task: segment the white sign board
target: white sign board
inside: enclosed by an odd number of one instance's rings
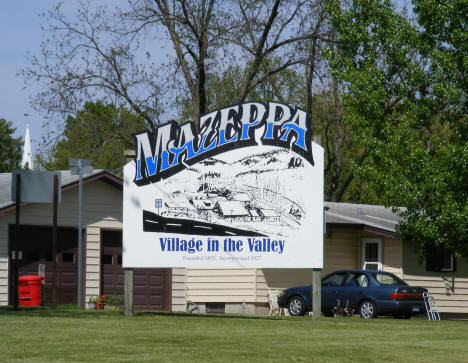
[[[123,233],[123,268],[172,267],[203,268],[323,268],[323,148],[311,141],[310,122],[305,111],[270,101],[267,105],[259,103],[247,103],[215,111],[200,118],[200,131],[197,135],[191,123],[182,124],[170,123],[160,126],[155,134],[144,132],[136,135],[136,159],[126,164],[124,168]]]

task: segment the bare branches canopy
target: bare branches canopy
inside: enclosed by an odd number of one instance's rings
[[[39,82],[44,89],[33,102],[38,109],[54,114],[72,114],[87,101],[98,98],[127,106],[146,120],[149,128],[153,128],[162,119],[172,118],[183,108],[189,109],[189,116],[196,121],[212,104],[207,88],[212,78],[235,66],[243,69],[235,87],[235,101],[242,102],[258,87],[272,81],[274,74],[307,64],[309,71],[306,81],[310,84],[319,67],[320,44],[330,41],[323,2],[319,0],[290,1],[286,0],[265,1],[261,0],[130,0],[122,7],[113,7],[109,2],[81,1],[75,13],[61,3],[45,15],[47,40],[43,41],[41,56],[31,57],[30,66],[22,72],[27,81]]]

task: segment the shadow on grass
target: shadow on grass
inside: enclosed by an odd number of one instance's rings
[[[10,306],[4,306],[0,307],[0,316],[14,316],[21,317],[21,316],[50,318],[52,317],[75,318],[89,318],[94,317],[114,315],[114,316],[123,315],[122,311],[110,310],[87,310],[74,305],[60,305],[53,307],[49,306],[43,307],[42,306],[36,307],[27,307],[23,306],[16,309]]]
[[[108,317],[116,317],[126,318],[122,310],[91,310],[77,307],[76,305],[60,305],[55,307],[48,306],[44,307],[20,307],[16,310],[10,306],[0,306],[0,316],[53,318],[98,319]],[[133,317],[164,317],[181,318],[204,319],[232,319],[274,321],[297,321],[295,322],[313,321],[311,316],[294,317],[288,316],[249,315],[245,314],[221,314],[199,313],[173,312],[161,311],[135,311]],[[363,320],[357,315],[350,318],[345,318],[321,317],[319,321],[338,322],[352,321],[355,322]],[[400,320],[389,317],[381,317],[373,320],[393,320],[397,324]],[[427,318],[421,315],[412,319],[417,321],[426,320]]]
[[[221,314],[199,313],[173,312],[161,311],[136,311],[134,316],[157,316],[178,317],[201,318],[224,319],[237,319],[260,320],[274,320],[278,321],[285,320],[298,320],[296,319],[305,320],[309,319],[312,320],[312,317],[306,316],[302,317],[280,316],[275,315],[271,316],[267,315],[258,315],[236,314]]]
[[[0,306],[0,316],[13,316],[20,317],[22,316],[52,318],[50,317],[77,318],[98,318],[106,316],[120,316],[125,317],[122,310],[91,310],[80,308],[75,305],[61,305],[54,307],[47,306],[45,307],[20,307],[16,310],[10,306]],[[279,321],[286,320],[300,320],[313,319],[310,317],[268,316],[260,315],[230,314],[223,314],[195,313],[156,311],[135,311],[134,317],[164,317],[206,319],[238,319],[261,320]]]

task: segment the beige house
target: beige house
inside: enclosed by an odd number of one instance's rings
[[[403,242],[394,238],[396,216],[389,210],[381,206],[362,205],[339,203],[326,203],[326,232],[324,240],[324,264],[323,275],[338,269],[376,268],[395,273],[412,285],[426,287],[434,295],[440,312],[468,313],[468,263],[463,259],[454,259],[450,254],[439,253],[432,257],[436,261],[419,261],[411,242]],[[268,314],[268,289],[311,284],[312,270],[303,269],[136,269],[134,275],[134,294],[135,308],[142,309],[185,311],[188,301],[196,302],[203,312],[243,312],[255,314]],[[123,294],[122,245],[121,235],[122,225],[122,179],[103,171],[96,171],[84,179],[83,232],[85,261],[83,286],[86,299],[99,294],[118,295]],[[24,204],[21,208],[21,222],[20,245],[15,247],[14,240],[15,206],[10,197],[11,183],[11,174],[0,174],[0,305],[11,304],[12,295],[10,282],[13,250],[17,247],[21,253],[19,274],[37,274],[40,263],[46,268],[46,283],[45,302],[50,304],[51,292],[51,242],[52,204]],[[58,207],[59,245],[57,256],[58,303],[76,303],[77,259],[77,208],[78,198],[77,177],[62,171],[62,202]]]

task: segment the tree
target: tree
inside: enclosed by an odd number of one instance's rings
[[[68,168],[68,158],[78,158],[90,160],[94,168],[105,169],[117,174],[121,175],[123,166],[126,162],[124,154],[124,149],[131,149],[135,146],[132,134],[146,129],[146,124],[142,118],[131,111],[98,101],[97,103],[87,102],[82,110],[77,113],[76,117],[68,117],[66,124],[64,136],[51,151],[51,161],[43,153],[38,160],[43,167],[50,170],[63,170]]]
[[[370,159],[362,160],[362,152],[363,148],[359,143],[355,142],[355,136],[344,120],[344,112],[342,98],[339,94],[333,95],[333,89],[321,91],[321,93],[317,92],[313,95],[315,131],[316,135],[320,135],[322,139],[322,145],[324,148],[324,198],[326,201],[359,203],[370,204],[381,204],[381,200],[375,191],[372,181],[367,179],[361,175],[355,175],[355,169],[356,165],[362,162],[370,163]]]
[[[21,159],[22,139],[21,137],[15,138],[12,136],[16,130],[16,129],[12,127],[12,121],[7,121],[3,118],[0,118],[0,172],[11,172],[11,171],[19,168]]]
[[[46,15],[49,25],[48,39],[42,46],[42,58],[31,58],[31,66],[22,72],[28,80],[41,83],[43,91],[35,98],[37,108],[52,113],[75,114],[84,102],[105,95],[106,102],[122,102],[143,118],[152,130],[162,120],[173,118],[180,121],[191,119],[197,122],[198,116],[211,109],[246,100],[268,100],[275,99],[302,107],[311,113],[314,131],[323,136],[326,152],[327,200],[337,201],[346,200],[358,201],[363,180],[354,181],[354,163],[359,163],[361,156],[343,122],[339,81],[331,79],[329,69],[322,55],[322,49],[336,42],[336,33],[330,23],[325,0],[307,0],[299,2],[284,0],[267,1],[257,0],[202,1],[130,0],[128,6],[113,13],[104,7],[92,7],[89,2],[83,4],[76,20],[66,17],[59,5]],[[152,43],[160,44],[168,53],[167,62],[158,61],[158,55],[150,54]],[[354,189],[352,194],[346,194],[348,188]],[[55,137],[61,136],[61,127]]]
[[[286,1],[238,0],[221,1],[213,0],[129,0],[128,5],[113,12],[102,6],[91,6],[89,1],[82,4],[75,20],[64,15],[60,4],[45,16],[49,24],[47,41],[43,43],[41,57],[31,57],[31,66],[22,71],[27,81],[38,82],[44,86],[33,102],[42,111],[65,114],[73,113],[87,101],[99,97],[106,100],[125,104],[146,121],[150,129],[154,129],[164,112],[171,116],[189,100],[191,117],[196,123],[200,115],[207,112],[207,106],[211,103],[206,87],[210,78],[223,73],[233,65],[241,66],[243,70],[235,97],[234,102],[243,102],[250,92],[266,82],[275,74],[303,63],[305,54],[301,51],[311,39],[328,40],[324,34],[304,26],[304,20],[314,16],[310,11],[315,3],[323,3],[323,0]],[[153,40],[169,48],[167,52],[168,62],[163,62],[152,55],[148,47],[154,48]]]
[[[65,16],[60,4],[46,15],[48,40],[42,44],[42,57],[31,58],[31,66],[22,72],[28,81],[41,83],[43,91],[35,98],[35,106],[43,111],[64,116],[76,113],[85,102],[99,97],[109,103],[124,104],[145,120],[149,128],[153,130],[160,121],[172,118],[181,121],[191,119],[197,122],[198,116],[213,108],[247,100],[260,100],[275,99],[302,107],[311,113],[314,131],[323,136],[326,154],[327,201],[360,201],[363,179],[355,181],[354,165],[362,162],[362,148],[356,147],[343,121],[340,81],[330,78],[330,71],[322,55],[322,49],[337,42],[336,32],[330,23],[325,0],[305,0],[300,2],[287,0],[266,1],[262,0],[174,0],[130,0],[127,5],[113,12],[105,7],[94,6],[89,2],[82,3],[76,19]],[[155,54],[154,43],[161,46],[155,53],[167,52],[167,61],[163,63],[161,54]],[[59,131],[48,138],[60,137],[62,128],[58,127]],[[58,128],[52,124],[53,133]]]
[[[330,15],[340,43],[336,52],[327,51],[333,75],[344,84],[344,120],[362,151],[362,163],[355,163],[355,172],[373,182],[377,191],[387,206],[405,206],[394,210],[402,217],[397,230],[399,238],[414,240],[423,256],[431,246],[445,247],[459,255],[468,256],[468,198],[466,185],[468,185],[468,157],[467,137],[468,133],[466,60],[468,56],[467,20],[466,1],[414,1],[416,18],[414,22],[397,13],[389,1],[356,0],[344,7],[339,1],[330,1]]]
[[[247,93],[247,99],[263,102],[276,99],[288,104],[295,104],[303,99],[303,82],[301,76],[293,70],[289,69],[285,69],[268,77],[256,87]],[[207,105],[208,109],[214,109],[221,108],[236,102],[239,93],[242,86],[242,78],[245,73],[245,68],[237,65],[231,65],[226,71],[221,74],[213,74],[208,78],[206,83]],[[191,119],[191,104],[190,99],[186,99],[183,103],[181,114],[182,119]],[[263,78],[269,69],[261,69],[255,79]],[[270,66],[269,70],[275,66]]]

